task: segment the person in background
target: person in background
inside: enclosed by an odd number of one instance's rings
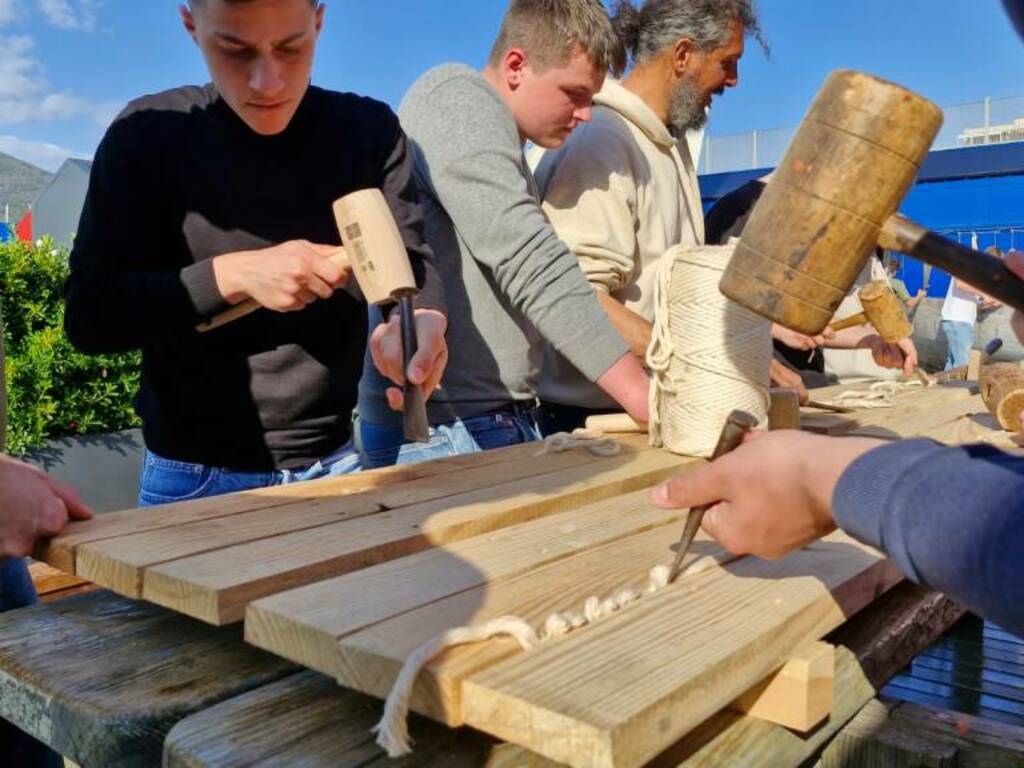
[[[638,420],[647,421],[649,378],[608,317],[580,269],[575,256],[558,237],[541,210],[537,186],[524,158],[525,141],[550,149],[560,147],[577,127],[590,121],[593,97],[601,88],[610,65],[621,66],[622,49],[601,0],[512,0],[484,70],[446,63],[423,74],[406,95],[398,112],[414,146],[416,180],[425,212],[427,236],[443,270],[451,320],[448,341],[451,358],[440,388],[427,408],[432,430],[429,443],[406,443],[400,423],[388,407],[382,379],[368,365],[360,386],[357,431],[363,463],[372,467],[423,460],[524,442],[538,438],[533,415],[543,343],[548,341],[584,375]]]
[[[970,352],[973,346],[976,322],[979,309],[996,309],[1001,303],[959,278],[951,277],[949,287],[942,307],[940,328],[947,341],[947,358],[944,371],[968,365]],[[997,246],[990,246],[985,253],[1002,259],[1002,252]]]
[[[592,121],[574,131],[561,148],[532,155],[544,210],[561,240],[573,251],[604,309],[637,358],[643,361],[650,343],[654,316],[653,289],[661,256],[675,245],[703,245],[704,222],[695,164],[687,144],[687,132],[702,128],[713,98],[739,83],[739,64],[746,35],[761,36],[752,0],[646,0],[637,7],[632,0],[619,0],[612,20],[632,59],[632,69],[620,82],[609,77],[596,97]],[[618,410],[614,401],[548,344],[545,349],[540,386],[539,426],[545,435],[583,426],[588,415]]]
[[[900,268],[900,262],[898,258],[890,255],[887,265],[887,276],[889,284],[895,294],[906,306],[909,310],[913,310],[926,295],[926,291],[922,288],[912,297],[909,293],[908,289],[904,281],[897,276]]]

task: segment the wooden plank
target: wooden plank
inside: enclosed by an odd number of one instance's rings
[[[319,669],[333,669],[337,667],[338,639],[390,618],[427,605],[433,605],[447,597],[510,578],[601,545],[682,519],[684,512],[654,509],[648,502],[646,489],[521,525],[421,553],[251,603],[246,616],[246,641]]]
[[[30,562],[29,567],[29,572],[38,595],[43,598],[53,593],[64,591],[88,585],[89,581],[54,568],[45,563],[37,562]]]
[[[537,458],[535,445],[529,458],[498,465],[489,465],[346,496],[314,499],[267,509],[196,522],[79,545],[77,559],[79,574],[128,597],[143,597],[144,570],[165,563],[291,533],[332,525],[389,510],[414,505],[423,519],[444,508],[462,506],[506,490],[510,495],[535,487],[559,487],[595,476],[595,494],[601,487],[597,479],[613,468],[630,481],[645,482],[645,469],[672,467],[671,460],[646,447],[628,446],[619,457],[601,458],[580,450],[551,456],[551,462]]]
[[[71,523],[61,535],[39,543],[35,558],[69,573],[76,573],[76,550],[83,544],[131,534],[158,530],[183,524],[287,505],[300,501],[356,494],[437,477],[470,471],[489,466],[506,467],[519,462],[535,463],[536,444],[525,444],[497,450],[452,457],[424,463],[394,466],[371,471],[301,483],[257,489],[239,493],[141,509],[107,513],[88,521]],[[549,457],[554,468],[574,466],[593,460],[580,452]],[[623,439],[623,444],[630,450],[643,450],[644,441]]]
[[[893,566],[871,550],[839,532],[774,564],[747,557],[698,579],[700,590],[669,587],[633,607],[566,639],[505,660],[463,682],[463,710],[468,724],[575,766],[635,766],[646,762],[784,663],[792,648],[824,635],[902,578]]]
[[[165,733],[181,718],[213,704],[294,673],[296,668],[280,659],[243,644],[237,628],[213,628],[148,604],[130,601],[104,590],[0,614],[0,716],[83,766],[144,767],[159,765]]]
[[[713,716],[651,762],[647,768],[761,768],[765,766],[797,766],[816,755],[875,694],[878,690],[912,658],[929,646],[963,615],[963,608],[943,596],[904,581],[884,594],[830,635],[827,640],[836,645],[835,703],[829,719],[807,735],[726,709]],[[505,744],[492,750],[487,765],[491,768],[553,768],[561,765],[517,745]]]
[[[806,732],[817,726],[829,716],[833,705],[835,665],[835,646],[819,641],[802,648],[787,661],[781,669],[737,698],[730,706],[735,709],[752,717],[799,731]]]
[[[246,606],[254,600],[286,590],[552,514],[638,487],[645,488],[691,461],[656,450],[632,457],[618,457],[568,473],[553,473],[434,502],[401,508],[336,524],[262,540],[153,566],[144,572],[143,598],[217,625],[242,620]]]
[[[302,658],[293,653],[289,658],[335,676],[341,684],[385,699],[406,658],[422,643],[455,626],[478,624],[505,615],[517,615],[538,628],[553,611],[581,610],[586,599],[593,595],[605,597],[628,584],[641,589],[646,585],[649,569],[658,564],[672,562],[672,546],[678,542],[680,525],[669,524],[588,550],[512,578],[496,580],[402,614],[342,638],[330,633],[318,637],[328,628],[310,624],[302,627],[303,642],[294,644],[289,633],[274,638],[286,648],[325,650]],[[515,641],[499,640],[453,648],[428,663],[418,677],[411,702],[412,709],[453,726],[462,725],[461,680],[519,651]],[[702,533],[694,543],[688,562],[710,555],[724,557],[724,551]],[[251,637],[262,629],[249,616],[246,633]]]
[[[164,768],[245,768],[283,766],[290,768],[343,768],[433,766],[448,768],[476,768],[489,762],[495,741],[480,733],[457,733],[420,718],[411,719],[410,732],[418,747],[414,755],[400,760],[389,760],[375,742],[369,728],[379,719],[379,701],[339,687],[331,678],[306,671],[229,700],[182,720],[168,733],[164,751]]]
[[[963,408],[959,413],[972,413],[976,401],[984,412],[984,405],[973,399],[977,392],[969,382],[948,382],[934,387],[909,390],[893,397],[894,406],[890,408],[864,409],[845,414],[820,413],[806,408],[802,411],[801,428],[813,432],[831,435],[841,435],[868,428],[875,428],[875,436],[892,438],[913,436],[914,433],[890,425],[918,413],[928,414],[945,407],[943,414],[957,412],[956,403],[963,403]],[[867,389],[867,384],[839,386],[813,390],[813,397],[817,400],[824,400],[846,391],[857,391]],[[942,415],[943,420],[952,420],[956,415]],[[931,423],[935,423],[933,414]]]

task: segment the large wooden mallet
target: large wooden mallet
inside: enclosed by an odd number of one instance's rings
[[[417,344],[412,301],[418,291],[405,245],[393,216],[380,189],[364,189],[341,197],[333,204],[333,212],[344,247],[332,257],[339,265],[350,265],[367,303],[378,305],[397,303],[400,316],[405,372],[417,350]],[[407,439],[423,443],[430,438],[422,387],[410,384],[407,378],[403,387],[404,409],[404,431]],[[204,333],[262,308],[257,302],[250,300],[212,318],[196,328]]]
[[[913,326],[907,318],[899,299],[885,281],[879,280],[867,284],[859,290],[858,296],[864,311],[830,324],[831,330],[836,331],[869,322],[884,341],[894,343],[910,336],[913,331]]]
[[[814,336],[825,328],[876,246],[902,252],[943,269],[1015,308],[1024,309],[1024,284],[994,257],[971,250],[931,232],[895,213],[918,172],[942,121],[942,111],[931,102],[895,84],[855,71],[833,72],[815,100],[752,213],[721,282],[721,291],[734,301],[793,330]]]

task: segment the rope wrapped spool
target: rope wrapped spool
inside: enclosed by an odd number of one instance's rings
[[[664,254],[655,288],[656,319],[647,361],[652,373],[650,443],[684,455],[710,457],[729,412],[737,408],[755,415],[763,427],[767,424],[772,347],[770,322],[722,295],[717,287],[731,258],[737,241],[733,240],[726,246],[675,247]]]

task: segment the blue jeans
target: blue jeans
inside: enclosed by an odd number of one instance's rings
[[[244,472],[169,459],[145,450],[138,500],[139,507],[157,505],[219,495],[253,489],[357,472],[362,468],[350,441],[333,453],[308,467],[295,470],[279,470],[260,472]]]
[[[425,443],[408,443],[401,428],[378,425],[357,417],[353,431],[362,465],[368,469],[400,464],[406,464],[464,454],[474,453],[501,447],[539,440],[539,434],[530,409],[517,407],[433,426],[429,430],[430,440]]]
[[[947,359],[944,371],[968,365],[969,357],[973,345],[974,335],[974,324],[954,321],[942,320],[940,325],[941,329],[947,340]]]

